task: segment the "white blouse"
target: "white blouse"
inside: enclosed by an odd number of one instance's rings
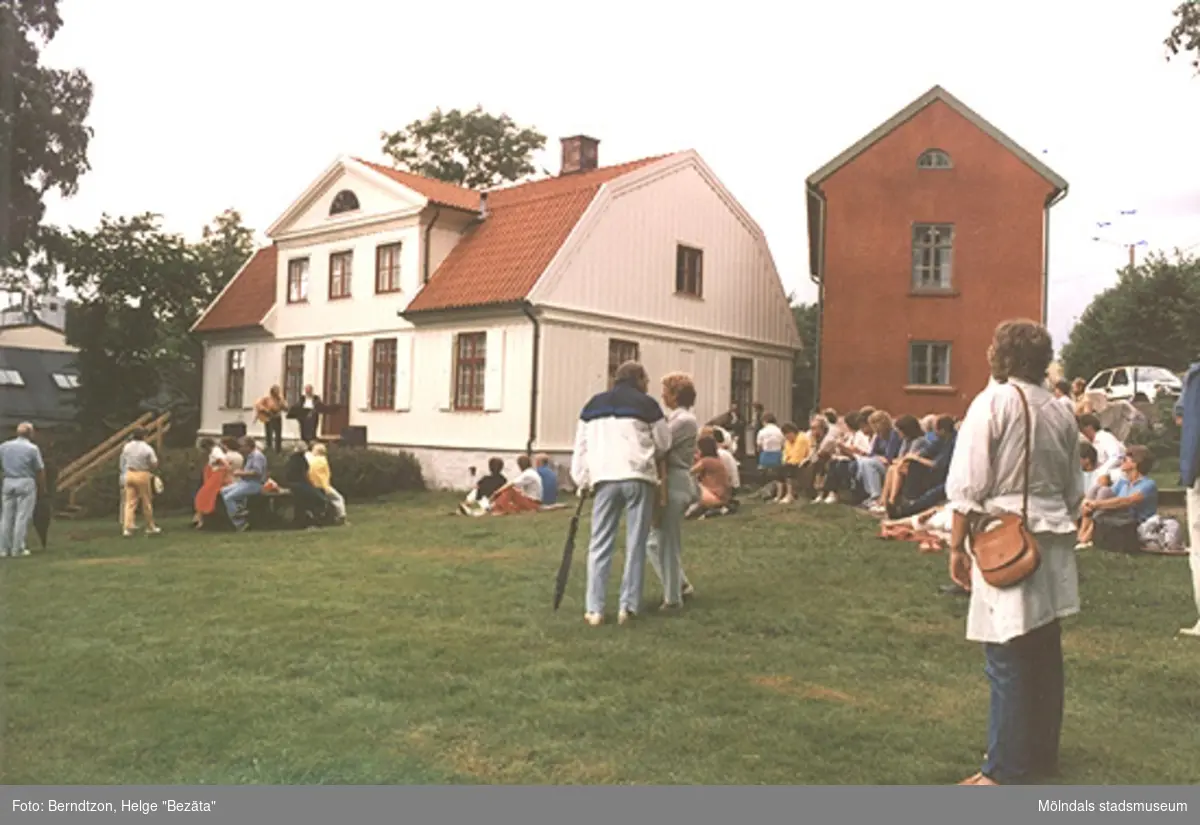
[[[1074,536],[1084,494],[1079,459],[1079,433],[1075,417],[1043,387],[1013,379],[1025,392],[1030,408],[1032,434],[1028,522],[1028,529],[1037,535],[1042,556],[1040,568],[1021,584],[1000,590],[987,584],[974,564],[966,638],[977,642],[1004,643],[1057,619],[1079,612],[1078,583],[1074,551]],[[1013,386],[992,381],[973,401],[960,428],[945,488],[951,509],[960,513],[1021,513],[1024,486],[1023,457],[1025,446],[1024,414],[1020,398]]]

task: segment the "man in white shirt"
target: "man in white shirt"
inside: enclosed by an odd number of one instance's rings
[[[1125,457],[1125,446],[1110,432],[1101,428],[1099,418],[1093,414],[1087,414],[1078,419],[1080,433],[1095,448],[1097,455],[1095,476],[1108,475],[1114,483],[1123,477],[1120,467]]]

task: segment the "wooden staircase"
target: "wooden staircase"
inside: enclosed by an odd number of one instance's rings
[[[119,456],[129,436],[136,428],[141,427],[146,430],[148,441],[154,440],[156,449],[161,453],[164,435],[170,430],[170,412],[154,417],[153,413],[146,413],[80,457],[71,462],[59,472],[55,485],[55,495],[65,492],[69,495],[65,505],[60,502],[56,517],[71,519],[79,517],[84,512],[75,499],[79,491],[97,472],[113,472],[112,462]]]

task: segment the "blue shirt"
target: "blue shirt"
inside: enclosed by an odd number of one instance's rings
[[[18,437],[0,444],[0,461],[5,479],[36,479],[39,473],[45,469],[40,449],[26,438]]]
[[[872,446],[871,455],[885,458],[889,461],[894,461],[900,456],[903,445],[903,438],[897,430],[892,429],[887,437],[876,437]]]
[[[1129,507],[1137,523],[1141,524],[1157,513],[1158,499],[1158,490],[1155,481],[1147,477],[1142,477],[1136,482],[1131,483],[1128,479],[1123,478],[1114,483],[1113,490],[1116,498],[1123,498],[1139,492],[1142,496],[1142,501]]]
[[[557,476],[553,469],[548,466],[537,467],[537,472],[541,479],[542,483],[542,501],[543,505],[550,505],[556,503],[558,491]]]
[[[256,448],[246,459],[243,467],[243,471],[254,474],[250,476],[244,476],[241,480],[262,484],[266,482],[267,478],[267,460],[264,454]]]

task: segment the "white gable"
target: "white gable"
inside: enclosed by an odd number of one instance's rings
[[[268,236],[275,239],[285,235],[335,229],[375,217],[417,212],[428,203],[422,195],[360,164],[340,160],[331,167],[298,198],[268,231]],[[332,214],[330,210],[342,192],[352,193],[357,208]]]

